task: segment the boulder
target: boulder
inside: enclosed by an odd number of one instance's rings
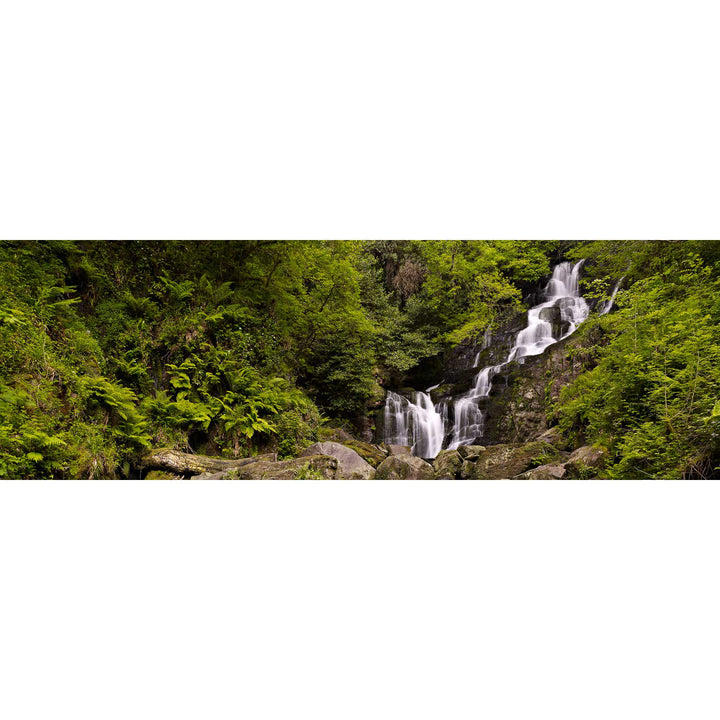
[[[549,464],[547,465],[542,465],[525,472],[518,476],[518,479],[537,480],[551,480],[564,478],[567,474],[564,465],[560,464]]]
[[[576,478],[585,478],[590,475],[597,476],[597,471],[603,469],[608,454],[606,449],[590,446],[583,446],[573,451],[565,464],[565,467],[569,477]]]
[[[318,431],[318,436],[321,441],[342,442],[341,443],[354,440],[353,436],[342,428],[333,428],[321,427]]]
[[[460,471],[463,461],[461,456],[458,450],[441,450],[433,462],[433,466],[436,479],[455,479],[459,477]]]
[[[485,446],[477,445],[461,445],[457,450],[460,455],[463,459],[470,460],[476,459],[486,450]]]
[[[434,479],[435,475],[432,466],[420,458],[407,454],[391,455],[380,464],[376,471],[375,479]]]
[[[551,461],[559,458],[559,453],[555,448],[545,443],[537,442],[532,442],[523,445],[503,444],[488,447],[476,460],[472,461],[473,468],[467,474],[468,478],[477,479],[507,479],[516,477],[538,463],[538,458]]]
[[[354,450],[347,446],[334,442],[322,442],[311,445],[300,454],[299,459],[317,455],[328,456],[336,458],[338,462],[338,472],[335,477],[339,479],[373,479],[375,475],[375,469]]]
[[[289,460],[275,462],[262,460],[235,468],[223,474],[222,479],[255,479],[262,480],[309,479],[336,479],[339,475],[339,463],[336,458],[324,455],[311,455],[313,456],[300,457]]]
[[[568,443],[566,439],[563,436],[558,426],[552,426],[540,434],[534,439],[537,441],[547,443],[562,450],[567,449]]]
[[[342,441],[341,444],[353,450],[367,462],[375,468],[388,456],[388,451],[379,446],[357,440],[352,440],[348,441]]]
[[[388,451],[390,456],[397,455],[395,456],[404,455],[412,455],[411,447],[402,445],[387,445]]]

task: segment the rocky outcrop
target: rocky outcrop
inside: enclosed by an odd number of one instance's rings
[[[410,455],[403,454],[401,455],[391,455],[379,465],[376,471],[376,479],[394,480],[395,479],[418,479],[422,480],[431,479],[435,479],[435,474],[431,465],[420,458]]]
[[[338,463],[336,479],[372,479],[375,475],[375,469],[354,450],[347,446],[336,442],[321,442],[310,446],[300,454],[300,458],[319,455],[334,457]]]

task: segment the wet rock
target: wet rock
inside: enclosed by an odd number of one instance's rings
[[[407,454],[391,455],[379,465],[376,471],[375,479],[434,479],[435,475],[432,466],[420,458]]]
[[[442,450],[438,454],[433,463],[434,470],[436,479],[455,479],[459,477],[460,472],[463,462],[463,460],[458,450]]]
[[[337,459],[338,465],[338,471],[334,478],[339,479],[373,479],[376,470],[354,450],[342,444],[334,442],[320,442],[310,446],[301,453],[299,459],[311,456],[329,456]]]

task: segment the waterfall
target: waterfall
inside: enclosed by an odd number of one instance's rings
[[[493,378],[504,366],[513,361],[523,362],[523,358],[540,354],[549,346],[569,336],[588,317],[589,307],[578,291],[580,273],[584,260],[574,265],[566,261],[557,265],[543,293],[544,301],[528,311],[527,327],[518,333],[505,361],[497,365],[482,368],[475,377],[473,388],[462,396],[442,400],[436,409],[427,393],[416,392],[414,403],[390,390],[385,407],[385,430],[384,441],[388,444],[411,445],[414,454],[427,458],[434,458],[443,446],[446,426],[450,431],[446,448],[452,449],[471,443],[484,434],[484,415],[479,402],[489,396]],[[489,346],[491,337],[487,330],[482,348]],[[480,352],[475,357],[473,368],[478,366]]]
[[[491,330],[489,326],[488,326],[485,331],[482,344],[480,350],[476,355],[473,364],[473,368],[478,367],[479,363],[480,356],[482,351],[486,349],[490,346],[491,338]]]
[[[615,285],[610,296],[609,300],[602,304],[599,314],[601,316],[606,314],[612,309],[614,302],[616,296],[621,284],[624,280],[624,276],[622,276]]]
[[[428,393],[416,391],[414,395],[414,402],[389,390],[384,412],[385,435],[384,440],[386,444],[410,445],[414,455],[425,458],[434,458],[442,447],[444,432],[444,418],[435,408]]]

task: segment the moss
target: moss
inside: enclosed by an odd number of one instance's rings
[[[387,453],[375,446],[358,440],[340,442],[340,443],[358,453],[363,459],[375,468],[387,457]]]

